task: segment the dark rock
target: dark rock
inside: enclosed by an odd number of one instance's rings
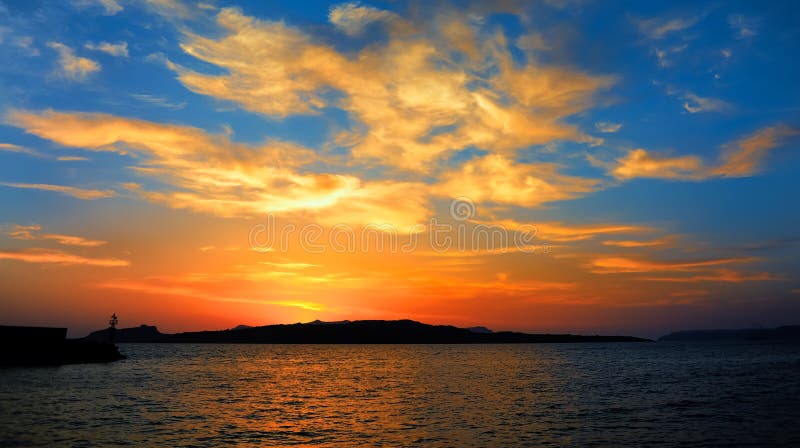
[[[0,366],[36,366],[57,365],[77,363],[88,363],[111,362],[125,358],[113,344],[104,341],[66,340],[67,328],[0,326],[0,339],[2,343],[0,347]]]

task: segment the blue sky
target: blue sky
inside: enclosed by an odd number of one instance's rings
[[[518,329],[641,330],[645,326],[781,324],[799,311],[798,223],[800,98],[798,53],[800,8],[793,2],[598,2],[574,0],[510,3],[502,7],[479,3],[182,2],[177,0],[75,0],[0,2],[0,226],[3,312],[19,322],[29,322],[43,310],[73,310],[72,325],[91,328],[81,313],[105,313],[90,296],[118,293],[118,307],[143,320],[166,298],[173,303],[214,302],[216,290],[237,290],[234,309],[209,307],[187,327],[289,319],[411,315],[422,320],[488,324]],[[404,282],[409,273],[395,266],[379,269],[380,254],[316,260],[299,250],[274,259],[246,250],[247,230],[269,213],[300,224],[364,226],[375,222],[405,228],[445,213],[451,200],[467,196],[479,210],[470,224],[537,225],[542,242],[554,246],[550,256],[476,254],[471,268],[416,259],[437,281]],[[480,279],[454,302],[418,296],[453,289],[468,279]],[[385,276],[406,296],[377,300],[373,279]],[[228,245],[241,253],[198,259],[198,249]],[[43,285],[30,289],[16,280],[21,275],[44,276]],[[306,286],[316,281],[335,291],[328,300]],[[180,328],[175,305],[162,310],[164,320]],[[79,237],[102,244],[70,244],[52,235]],[[533,316],[544,307],[553,316],[544,322]],[[130,223],[159,223],[160,233]],[[486,297],[501,297],[486,315]],[[214,281],[190,283],[199,273]],[[330,285],[330,278],[361,279]],[[176,246],[159,249],[171,237]],[[317,272],[296,272],[299,265]]]

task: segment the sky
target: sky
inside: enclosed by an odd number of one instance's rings
[[[429,323],[536,332],[610,333],[655,336],[679,329],[772,326],[800,323],[800,211],[797,206],[800,175],[800,7],[794,2],[665,2],[553,0],[534,2],[184,2],[177,0],[0,1],[0,314],[3,324],[68,326],[73,337],[104,327],[113,311],[123,327],[152,323],[165,332],[322,320],[407,318]]]

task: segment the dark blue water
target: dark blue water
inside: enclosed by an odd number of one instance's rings
[[[421,346],[230,345],[121,345],[129,360],[106,365],[78,365],[49,368],[0,370],[0,445],[5,446],[217,446],[225,444],[252,446],[684,446],[800,446],[800,345],[759,343],[691,344],[679,343],[624,344]]]

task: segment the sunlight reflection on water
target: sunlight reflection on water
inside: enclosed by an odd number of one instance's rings
[[[351,346],[345,345],[215,345],[121,344],[129,360],[107,365],[77,365],[54,368],[0,370],[0,445],[59,445],[82,446],[116,444],[176,446],[256,445],[421,446],[619,445],[638,446],[715,445],[800,443],[800,404],[800,346],[774,344],[653,344]]]

